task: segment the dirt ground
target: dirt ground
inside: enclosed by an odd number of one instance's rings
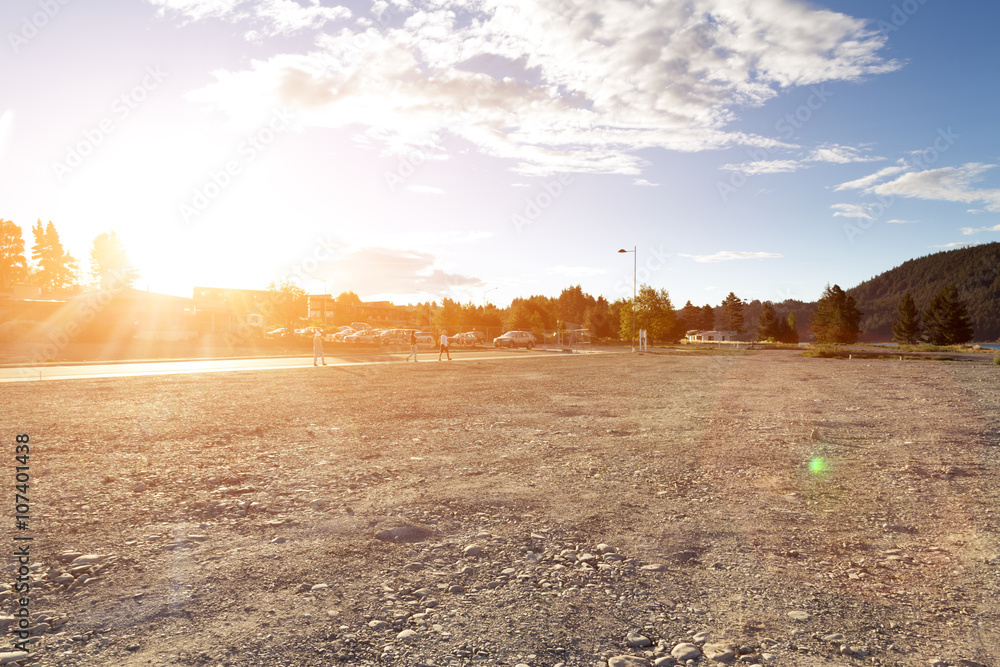
[[[4,442],[13,460],[14,433],[29,433],[31,448],[31,652],[20,665],[489,665],[568,666],[681,664],[840,665],[1000,665],[1000,505],[1000,367],[984,362],[805,359],[792,350],[718,353],[554,355],[550,357],[320,368],[0,385]],[[17,620],[0,620],[10,628],[0,652],[13,650]],[[17,612],[17,598],[0,592],[1,614]],[[5,584],[15,584],[17,564],[5,566]]]

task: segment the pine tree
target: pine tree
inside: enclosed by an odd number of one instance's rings
[[[744,329],[743,302],[732,291],[721,304],[724,311],[725,322],[727,329],[738,333],[742,333]]]
[[[920,317],[919,312],[908,290],[901,298],[897,310],[897,317],[892,326],[893,339],[900,344],[914,344],[919,340],[921,333]]]
[[[848,295],[836,284],[831,288],[828,284],[817,304],[817,310],[811,323],[811,330],[818,343],[850,344],[856,342],[860,333],[860,322],[862,314],[856,307],[854,298]]]
[[[39,219],[31,229],[35,240],[32,250],[32,259],[38,262],[39,268],[37,275],[37,279],[41,286],[47,289],[61,289],[73,284],[77,265],[76,260],[63,247],[57,231],[51,221],[43,228]]]
[[[24,242],[21,227],[11,221],[0,219],[0,288],[6,288],[11,287],[23,281],[28,275],[27,264],[24,253]]]
[[[714,329],[715,323],[715,314],[714,309],[710,304],[706,304],[701,309],[701,314],[700,329],[703,330],[710,331]]]
[[[770,302],[763,302],[755,334],[756,340],[766,341],[770,340],[777,341],[781,339],[781,322],[773,306]]]
[[[924,313],[923,320],[929,341],[935,345],[952,345],[967,342],[974,337],[974,324],[969,316],[966,303],[959,295],[957,289],[954,284],[949,284],[943,288],[934,296]]]

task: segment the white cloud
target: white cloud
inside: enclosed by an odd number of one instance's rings
[[[463,294],[461,290],[484,285],[483,281],[476,277],[449,272],[439,267],[436,256],[427,252],[380,247],[360,247],[342,245],[328,261],[322,263],[316,271],[316,277],[324,278],[332,285],[359,285],[359,291],[368,294],[379,293],[412,294],[417,288],[434,294]]]
[[[776,139],[731,131],[738,107],[760,105],[790,87],[859,78],[900,68],[880,55],[886,37],[868,28],[865,21],[815,7],[801,0],[705,0],[608,3],[594,0],[554,3],[544,0],[422,0],[396,5],[390,26],[380,30],[357,23],[320,36],[310,53],[277,55],[237,72],[216,72],[216,82],[196,92],[193,98],[234,115],[246,107],[281,105],[298,108],[305,125],[339,128],[355,124],[382,130],[382,140],[400,152],[406,147],[441,148],[445,134],[460,137],[488,155],[512,160],[521,174],[539,176],[565,171],[638,175],[646,164],[639,151],[651,148],[693,152],[736,145],[776,148],[786,146]],[[316,3],[303,7],[287,0],[149,0],[193,19],[213,17],[235,20],[252,9],[269,8],[267,23],[275,34],[325,24],[339,17]]]
[[[645,179],[639,179],[633,180],[633,185],[639,186],[652,187],[659,187],[660,183],[653,183]]]
[[[848,182],[842,183],[834,188],[835,191],[852,190],[868,190],[876,183],[884,178],[907,171],[911,168],[904,164],[884,168],[870,175]]]
[[[248,41],[259,42],[264,36],[287,35],[308,29],[321,29],[326,23],[349,18],[352,12],[344,6],[325,7],[317,0],[307,0],[306,7],[293,0],[146,0],[158,8],[157,15],[163,17],[169,14],[182,16],[193,22],[211,18],[231,21],[235,23],[262,24],[262,32],[255,29],[248,30],[244,36]]]
[[[832,205],[831,208],[835,210],[834,217],[841,217],[854,218],[874,221],[876,218],[871,214],[869,205],[863,205],[842,203]]]
[[[917,221],[897,219],[886,220],[886,224],[915,224]]]
[[[724,170],[740,172],[749,176],[770,173],[786,173],[795,172],[804,168],[809,168],[809,163],[823,162],[827,163],[844,164],[856,162],[871,162],[885,159],[878,156],[864,155],[859,148],[837,144],[824,144],[800,159],[764,160],[735,164],[726,164],[720,168]]]
[[[1000,224],[991,227],[987,227],[975,228],[965,227],[961,229],[962,235],[970,235],[985,232],[1000,232]]]
[[[803,167],[801,162],[794,160],[772,160],[770,161],[760,161],[737,164],[726,164],[720,168],[724,170],[740,172],[747,175],[756,175],[768,173],[783,173],[794,172]]]
[[[930,246],[930,247],[935,248],[958,248],[974,246],[979,244],[979,242],[955,242],[946,244]]]
[[[885,196],[889,195],[930,200],[969,203],[982,203],[985,209],[992,212],[1000,212],[1000,189],[977,189],[972,186],[982,179],[983,174],[997,165],[978,163],[968,163],[958,167],[948,167],[904,174],[892,181],[872,187],[873,193]]]
[[[710,263],[748,259],[757,259],[780,258],[784,256],[778,253],[759,252],[737,251],[721,251],[711,255],[694,255],[679,253],[680,256],[693,259],[698,262]]]
[[[863,155],[860,148],[835,144],[826,144],[813,150],[810,154],[807,160],[815,162],[826,162],[840,164],[844,164],[860,162],[871,162],[884,160],[885,158],[877,156]]]

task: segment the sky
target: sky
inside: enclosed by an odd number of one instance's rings
[[[674,304],[718,305],[730,291],[748,301],[817,300],[826,284],[851,287],[912,258],[1000,238],[1000,39],[1000,4],[992,0],[823,0],[375,0],[5,0],[0,9],[0,217],[21,225],[30,254],[32,224],[52,221],[67,249],[87,268],[94,236],[115,230],[140,274],[136,288],[191,297],[193,286],[261,289],[286,275],[310,293],[355,292],[366,300],[491,302],[501,306],[534,294],[556,296],[569,285],[612,300],[631,297],[635,273],[639,283],[668,290]]]

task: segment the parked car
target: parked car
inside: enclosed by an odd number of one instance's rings
[[[474,347],[485,342],[485,335],[480,332],[463,332],[449,338],[449,343],[461,347]]]
[[[510,331],[494,339],[494,347],[501,348],[513,348],[524,347],[530,350],[535,346],[536,340],[534,336],[531,332],[521,331]]]
[[[364,331],[359,331],[347,336],[344,340],[348,343],[357,344],[364,344],[373,345],[379,343],[380,332],[373,330],[366,330]]]
[[[265,334],[266,337],[273,338],[282,337],[290,335],[289,331],[285,328],[279,328],[274,330],[270,331]]]
[[[486,345],[486,334],[482,332],[478,331],[469,331],[471,332],[466,332],[462,335],[469,337],[473,341],[472,344],[473,346]]]
[[[322,335],[323,333],[323,328],[321,327],[311,326],[296,330],[296,335],[311,338],[318,332]]]
[[[417,331],[416,336],[418,345],[436,346],[436,341],[433,335],[429,333],[425,332]]]
[[[349,327],[344,327],[338,332],[333,334],[333,340],[336,342],[345,342],[346,338],[351,335],[357,333],[353,328]]]
[[[390,329],[382,332],[380,339],[380,344],[391,345],[409,345],[410,335],[413,329]]]

